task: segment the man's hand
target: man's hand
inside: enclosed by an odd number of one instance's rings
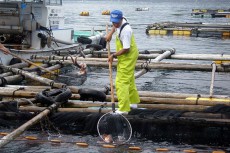
[[[7,55],[7,53],[8,55],[10,51],[6,48],[4,47],[5,46],[0,43],[0,50],[4,52],[3,53]]]
[[[108,62],[111,62],[112,64],[114,56],[112,53],[108,58]]]

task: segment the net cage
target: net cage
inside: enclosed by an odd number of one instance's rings
[[[137,109],[132,110],[126,118],[132,126],[132,132],[126,124],[122,125],[123,118],[119,118],[115,120],[110,120],[110,113],[105,123],[103,115],[107,118],[104,114],[100,113],[82,112],[54,112],[49,115],[48,118],[52,124],[60,130],[62,134],[83,135],[101,136],[100,137],[111,134],[112,139],[111,143],[115,142],[119,142],[118,136],[122,135],[127,140],[129,140],[129,134],[133,138],[138,139],[151,140],[155,142],[162,142],[166,141],[178,144],[182,143],[193,144],[202,144],[226,146],[230,146],[229,142],[230,136],[230,126],[229,122],[230,116],[230,106],[222,105],[219,105],[208,108],[202,112],[193,112],[193,117],[184,117],[187,111],[169,110],[163,110],[151,109],[145,110]],[[37,113],[25,112],[18,110],[18,105],[16,101],[12,101],[10,102],[0,102],[0,129],[15,129],[35,116]],[[40,122],[30,128],[29,130],[42,130]],[[202,118],[198,118],[199,113],[207,114],[207,116]],[[99,127],[100,135],[97,130],[98,121],[102,123]],[[219,121],[217,118],[218,114],[223,117]],[[107,140],[111,140],[110,135]],[[211,118],[214,114],[215,118]],[[126,131],[123,133],[119,132],[121,131]],[[119,124],[115,123],[122,122]],[[45,123],[47,122],[41,121]]]

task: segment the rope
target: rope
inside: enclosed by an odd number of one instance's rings
[[[75,57],[75,60],[70,54],[69,57],[70,57],[73,64],[79,68],[80,68],[82,67],[78,64],[77,60],[77,57]]]
[[[54,88],[54,83],[56,82],[52,81],[50,83],[51,90],[52,89]]]
[[[1,86],[4,87],[5,86],[7,82],[5,78],[4,77],[0,77],[1,83],[0,87]]]
[[[22,74],[22,70],[19,69],[16,74]]]
[[[198,105],[198,101],[200,97],[201,99],[201,95],[199,94],[197,94],[196,105]]]
[[[30,100],[25,98],[21,98],[21,100],[27,101],[29,103],[33,106],[35,106],[35,104]]]
[[[100,52],[98,55],[98,58],[101,58],[102,56],[102,54]]]
[[[21,87],[13,91],[12,97],[14,101],[15,92],[20,90],[24,90],[26,88],[23,87]]]
[[[105,108],[107,105],[107,103],[104,103],[104,104],[100,106],[98,113],[99,114],[101,114],[102,108]]]
[[[141,64],[141,69],[145,69],[147,72],[151,69],[148,67],[148,64],[151,62],[147,61]]]
[[[59,61],[56,61],[56,64],[59,64],[61,67],[62,69],[64,66],[63,62]]]

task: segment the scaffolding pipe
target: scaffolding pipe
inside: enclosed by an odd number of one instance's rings
[[[216,66],[215,62],[213,63],[212,64],[212,75],[210,87],[210,97],[213,97],[213,91],[215,78],[215,74],[217,66]]]
[[[175,49],[170,49],[172,50],[168,50],[163,53],[159,55],[153,60],[152,59],[152,63],[157,63],[163,60],[164,59],[169,57],[173,54],[175,54]],[[147,73],[149,69],[147,68],[148,64],[146,62],[146,66],[141,70],[136,73],[135,74],[135,79],[136,79],[140,77],[146,73]]]

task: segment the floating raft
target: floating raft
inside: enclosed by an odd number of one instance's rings
[[[146,30],[146,34],[153,35],[171,35],[182,36],[201,37],[209,37],[226,38],[230,38],[230,25],[228,24],[205,24],[201,22],[195,23],[186,23],[166,22],[160,22],[162,23],[157,23],[147,26]]]
[[[133,129],[133,136],[139,138],[145,138],[155,141],[168,141],[178,143],[188,143],[211,144],[226,146],[230,146],[229,142],[230,136],[230,95],[213,95],[213,88],[216,72],[230,72],[229,65],[219,64],[199,65],[195,65],[179,63],[163,63],[162,60],[168,58],[172,60],[204,60],[208,61],[219,60],[225,62],[230,61],[230,55],[214,54],[176,54],[176,49],[168,49],[166,50],[155,50],[141,51],[136,66],[143,72],[140,76],[144,74],[149,70],[156,67],[160,69],[195,70],[196,71],[212,71],[212,75],[209,95],[199,94],[165,93],[146,91],[139,91],[141,101],[137,109],[132,109],[130,113],[126,116],[132,125]],[[38,82],[45,86],[28,86],[6,85],[0,88],[0,96],[2,100],[0,103],[0,127],[17,127],[31,119],[38,113],[47,108],[53,100],[48,99],[56,96],[55,94],[65,90],[62,88],[69,88],[72,93],[67,99],[65,94],[57,95],[60,99],[65,100],[61,107],[54,109],[50,116],[46,117],[31,128],[39,130],[43,130],[40,124],[46,124],[50,123],[59,129],[64,132],[76,134],[80,133],[93,134],[97,134],[96,125],[99,119],[103,114],[111,111],[111,103],[110,88],[106,86],[100,89],[88,88],[84,90],[76,86],[70,86],[65,83],[62,83],[46,78],[28,70],[26,62],[9,66],[0,65],[2,72],[1,76],[10,83],[13,78],[7,77],[13,75],[14,79],[29,79]],[[107,56],[105,51],[94,51],[89,48],[83,51],[85,58],[77,56],[72,56],[72,58],[68,56],[35,56],[31,57],[31,61],[36,62],[43,62],[43,66],[50,70],[72,64],[76,61],[83,62],[90,66],[108,68],[107,58],[102,58]],[[143,59],[154,59],[147,65],[143,65]],[[100,52],[100,58],[93,57],[95,54],[97,57]],[[115,58],[113,64],[114,67],[117,61]],[[116,91],[114,100],[117,103]],[[91,54],[93,58],[87,57]]]
[[[194,17],[203,18],[215,18],[219,17],[230,18],[230,9],[225,9],[227,10],[221,9],[192,9],[192,13],[190,14]]]

